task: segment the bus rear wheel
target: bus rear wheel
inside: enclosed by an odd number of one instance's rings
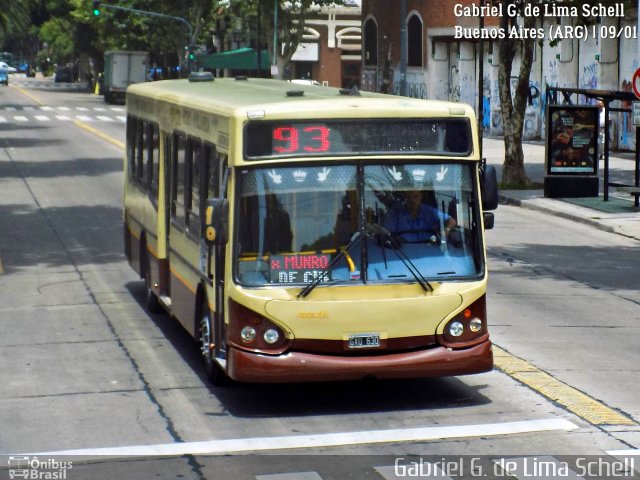
[[[211,317],[208,306],[205,301],[201,309],[199,331],[200,335],[199,342],[204,369],[207,376],[213,385],[220,386],[228,384],[230,380],[226,373],[222,369],[215,359]]]

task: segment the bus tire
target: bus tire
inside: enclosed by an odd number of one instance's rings
[[[163,309],[157,296],[152,287],[151,280],[150,264],[149,255],[145,244],[142,249],[141,258],[143,258],[142,266],[142,272],[145,288],[145,305],[148,311],[152,313],[162,313]]]
[[[211,315],[206,300],[203,300],[200,312],[200,319],[198,331],[199,333],[199,345],[203,364],[206,375],[212,384],[216,386],[223,386],[230,384],[230,379],[217,362],[214,357],[214,349],[212,348],[213,340]]]

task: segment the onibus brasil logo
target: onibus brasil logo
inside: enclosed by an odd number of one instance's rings
[[[67,479],[67,471],[72,469],[72,462],[68,461],[61,461],[49,458],[45,459],[38,459],[38,457],[20,456],[9,456],[8,462],[9,470],[9,476],[10,480],[17,479],[50,480],[63,480]]]

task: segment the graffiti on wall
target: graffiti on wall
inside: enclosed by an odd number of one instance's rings
[[[618,125],[618,147],[633,150],[636,148],[635,141],[636,143],[636,130],[633,124],[630,113],[622,112],[620,115],[620,122]],[[634,90],[630,79],[624,78],[619,88],[624,92],[630,92]],[[631,71],[634,72],[638,69],[638,60],[634,60]],[[622,108],[631,108],[631,102],[620,102]]]
[[[530,79],[523,131],[523,138],[528,139],[537,138],[540,134],[541,118],[543,118],[544,112],[543,98],[539,81]],[[501,111],[498,104],[491,112],[489,124],[493,135],[503,135],[504,131]],[[511,76],[511,90],[512,100],[515,96],[515,92],[517,84],[517,77]],[[496,98],[499,98],[498,82],[495,80],[492,85],[491,89],[495,94]],[[492,105],[488,106],[491,110]]]
[[[406,82],[406,96],[414,98],[423,99],[427,99],[427,87],[425,82]],[[400,95],[400,82],[396,81],[393,85],[393,95]]]

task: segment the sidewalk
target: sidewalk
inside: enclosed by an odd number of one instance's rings
[[[617,193],[615,188],[609,187],[609,201],[604,202],[602,195],[603,190],[602,181],[604,165],[601,160],[598,173],[600,180],[600,197],[559,199],[545,198],[543,190],[500,190],[500,202],[540,211],[553,215],[588,224],[602,230],[615,233],[640,240],[640,208],[634,208],[634,197],[628,194]],[[543,144],[525,143],[523,146],[525,158],[525,168],[529,179],[535,183],[544,184],[545,166],[544,162],[545,148]],[[609,159],[610,181],[633,185],[635,164],[633,160],[617,157],[614,153]],[[495,166],[500,182],[504,153],[504,143],[502,139],[484,138],[483,154],[489,165]]]

